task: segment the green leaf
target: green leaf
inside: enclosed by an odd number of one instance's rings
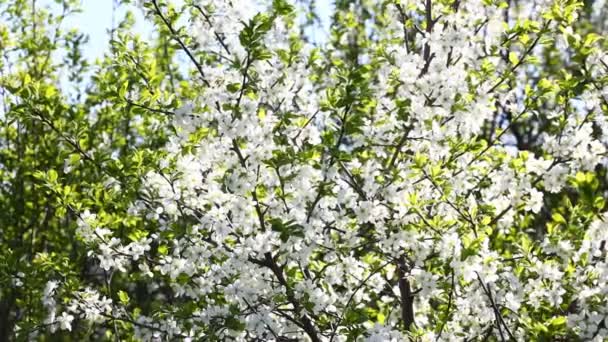
[[[605,207],[605,200],[603,197],[599,196],[595,198],[594,201],[593,205],[596,209],[601,210]]]
[[[128,304],[130,299],[127,293],[121,290],[118,292],[118,296],[121,303],[125,305]]]
[[[241,87],[241,83],[231,83],[227,85],[227,90],[231,93],[235,93],[239,91]]]
[[[160,245],[158,248],[158,253],[162,255],[167,255],[168,253],[168,246],[164,245]]]
[[[552,216],[553,221],[557,222],[558,223],[566,225],[567,223],[566,219],[559,213],[553,213]]]
[[[122,83],[118,91],[118,94],[121,99],[127,98],[126,97],[126,95],[129,84],[128,81],[126,81]]]
[[[47,172],[48,176],[48,178],[49,182],[54,183],[56,182],[58,178],[58,172],[52,169]]]
[[[567,318],[564,316],[556,316],[558,317],[554,317],[550,320],[548,325],[554,328],[565,326],[567,322]]]
[[[510,62],[512,65],[516,65],[519,61],[519,59],[516,53],[514,52],[510,52],[508,56],[508,58]]]
[[[278,15],[287,15],[293,12],[294,8],[288,1],[284,0],[273,0],[273,8]]]

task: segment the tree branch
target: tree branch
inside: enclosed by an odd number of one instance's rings
[[[168,20],[162,13],[160,9],[156,0],[152,0],[152,3],[155,9],[155,13],[159,16],[171,34],[173,39],[179,44],[182,49],[187,55],[197,69],[203,81],[207,87],[210,87],[210,83],[207,80],[201,64],[197,61],[193,54],[190,50],[181,39],[171,24]]]
[[[401,300],[400,298],[401,316],[402,320],[404,324],[406,330],[409,331],[415,323],[413,306],[414,298],[411,289],[409,281],[405,277],[406,269],[406,265],[404,257],[400,256],[397,262],[396,269],[399,280],[398,279],[398,284]]]

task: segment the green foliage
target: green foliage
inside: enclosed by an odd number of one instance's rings
[[[67,17],[79,11],[79,1],[58,1],[48,7],[24,1],[0,2],[3,21],[0,25],[1,66],[0,88],[1,118],[0,180],[2,184],[0,205],[3,209],[0,214],[0,261],[0,340],[8,340],[17,322],[24,337],[37,332],[48,313],[40,301],[46,281],[59,278],[74,290],[93,283],[107,284],[107,296],[117,296],[124,303],[142,298],[131,298],[120,288],[135,280],[95,271],[76,233],[78,214],[85,208],[93,208],[100,213],[98,219],[111,229],[136,239],[145,237],[143,220],[126,214],[130,203],[141,195],[137,190],[144,174],[155,168],[161,154],[156,150],[166,142],[168,132],[157,128],[179,104],[175,96],[177,91],[190,92],[174,60],[175,48],[167,47],[159,55],[157,46],[165,46],[169,39],[165,33],[159,33],[157,42],[150,44],[131,34],[133,21],[129,13],[116,29],[110,51],[94,66],[84,59],[83,54],[87,37],[75,30],[65,31],[61,25]],[[72,332],[57,333],[58,339],[79,340],[93,338],[92,330],[78,329]],[[129,325],[119,324],[116,329],[128,331]],[[19,313],[17,317],[7,312]]]

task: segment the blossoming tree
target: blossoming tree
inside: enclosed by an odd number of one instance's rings
[[[28,291],[5,291],[15,298],[8,315],[13,335],[24,340],[43,335],[136,340],[284,341],[585,340],[604,341],[608,336],[608,287],[606,191],[606,149],[608,141],[608,61],[603,33],[603,2],[564,0],[336,0],[329,36],[319,42],[305,33],[317,14],[311,2],[227,0],[186,1],[177,5],[158,0],[144,0],[137,4],[157,27],[158,40],[150,45],[129,35],[129,16],[115,31],[112,52],[95,72],[89,91],[71,101],[51,90],[56,79],[17,73],[5,85],[9,100],[4,131],[20,132],[11,116],[40,130],[60,145],[44,150],[51,163],[29,163],[27,183],[45,193],[46,219],[38,204],[22,207],[37,213],[30,227],[20,222],[13,234],[25,231],[32,244],[18,245],[11,257],[34,270],[6,276]],[[63,250],[61,237],[49,242],[39,240],[31,229],[51,220],[73,247]],[[7,173],[7,179],[15,182],[26,176]]]

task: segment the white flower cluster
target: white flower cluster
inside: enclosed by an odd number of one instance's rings
[[[585,340],[608,338],[608,265],[604,246],[608,231],[602,219],[593,220],[585,234],[561,242],[539,232],[519,231],[518,227],[548,213],[543,212],[546,197],[561,193],[577,173],[591,171],[605,161],[607,126],[598,105],[603,95],[593,90],[586,94],[587,111],[581,115],[568,100],[550,105],[544,114],[537,103],[541,89],[527,89],[537,67],[526,60],[543,58],[541,38],[557,34],[559,28],[544,16],[565,1],[525,1],[507,8],[479,0],[443,1],[387,1],[382,13],[388,22],[366,53],[371,66],[345,72],[338,62],[329,63],[307,45],[291,52],[290,41],[297,32],[286,17],[278,16],[260,39],[270,56],[255,61],[251,46],[244,45],[238,35],[260,7],[249,1],[200,1],[202,15],[192,32],[203,50],[223,57],[201,66],[208,86],[198,99],[178,112],[173,123],[180,132],[167,146],[168,157],[158,171],[148,173],[142,193],[146,199],[133,204],[131,214],[146,217],[159,231],[128,244],[111,231],[95,224],[95,214],[83,213],[79,233],[92,247],[104,271],[141,272],[148,277],[150,297],[166,299],[161,316],[141,316],[133,323],[138,338],[147,339],[160,335],[200,338],[214,336],[228,341],[273,340],[347,341],[362,337],[370,341],[402,341],[412,334],[424,340],[456,341],[492,335],[519,341],[528,340],[538,315],[546,315],[556,325]],[[90,289],[83,291],[67,309],[68,315],[58,319],[61,328],[68,329],[74,314],[95,324],[114,316],[127,321],[126,309]],[[517,133],[517,120],[542,115],[551,117],[535,153],[506,146]],[[532,22],[521,45],[505,50],[518,24]],[[178,316],[180,303],[193,303],[198,308],[187,317]],[[205,135],[187,154],[183,148],[200,129]],[[532,248],[532,238],[540,239],[542,248]],[[290,52],[289,62],[280,56]]]
[[[57,316],[57,306],[56,301],[54,297],[55,292],[58,286],[58,282],[52,280],[47,282],[43,292],[42,298],[42,302],[44,306],[49,312],[44,324],[49,325],[51,331],[54,332],[58,328],[62,330],[72,330],[72,321],[74,320],[74,316],[66,312],[62,312],[61,315]]]

